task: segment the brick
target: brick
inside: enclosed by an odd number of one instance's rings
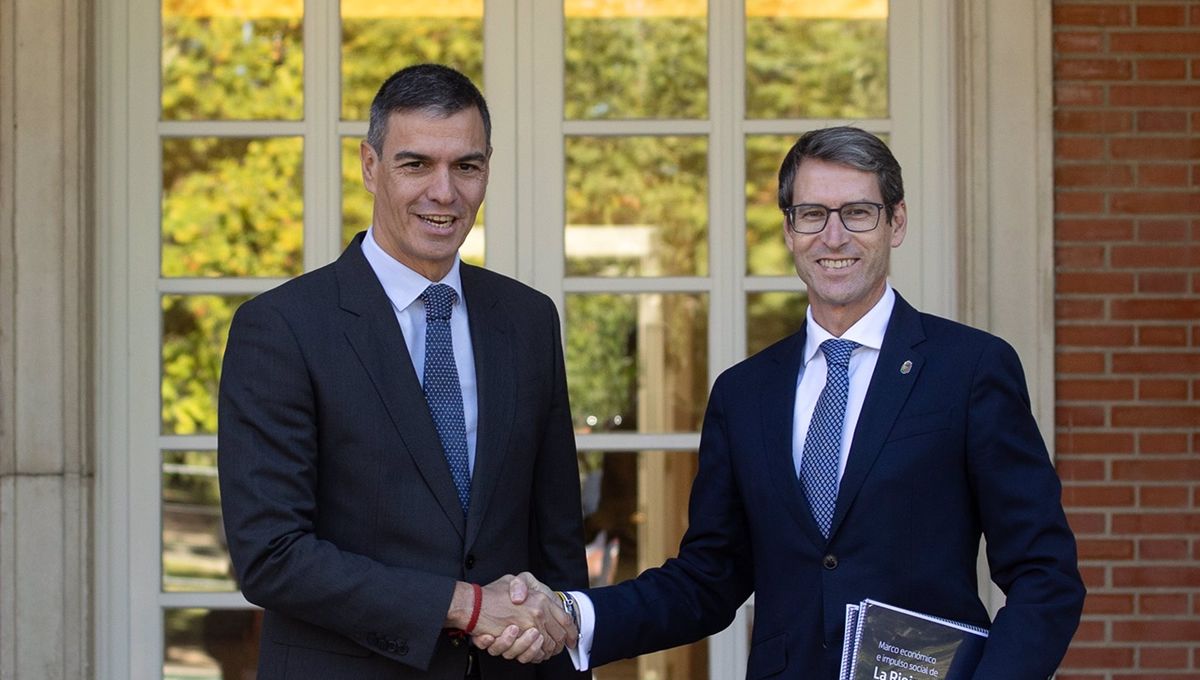
[[[1200,192],[1150,192],[1140,191],[1136,193],[1117,193],[1112,196],[1111,209],[1113,213],[1146,214],[1165,214],[1169,213],[1186,214],[1200,212]]]
[[[1062,497],[1063,505],[1075,509],[1083,507],[1128,507],[1134,505],[1136,496],[1133,485],[1090,485],[1068,484],[1063,488]],[[1130,548],[1129,554],[1132,555],[1132,548]]]
[[[1054,51],[1058,54],[1080,52],[1101,52],[1104,47],[1104,35],[1099,32],[1067,31],[1056,31],[1054,35]]]
[[[1180,647],[1143,647],[1139,648],[1139,664],[1142,668],[1153,669],[1188,669],[1189,657],[1187,649]]]
[[[1138,112],[1136,118],[1136,130],[1143,132],[1188,132],[1188,117],[1185,111],[1176,111],[1148,110]]]
[[[1064,460],[1060,458],[1056,463],[1056,470],[1063,481],[1099,481],[1106,479],[1105,465],[1102,461],[1090,460]],[[1060,450],[1060,454],[1064,452]]]
[[[1193,353],[1120,353],[1112,356],[1113,373],[1193,373],[1200,372],[1200,357]]]
[[[1103,158],[1106,150],[1106,142],[1105,138],[1089,137],[1057,137],[1054,142],[1055,154],[1056,159],[1063,160],[1093,160]]]
[[[1187,380],[1149,379],[1139,381],[1138,390],[1138,399],[1143,400],[1167,400],[1182,401],[1187,399],[1188,393],[1188,384]]]
[[[1175,538],[1144,538],[1137,541],[1137,556],[1139,560],[1159,562],[1182,561],[1187,559],[1187,541]]]
[[[1189,502],[1190,492],[1189,487],[1179,486],[1141,486],[1138,491],[1138,504],[1143,507],[1154,508],[1186,508]]]
[[[1139,80],[1186,80],[1188,71],[1188,62],[1183,59],[1144,59],[1137,62],[1136,75]]]
[[[1140,164],[1137,171],[1137,185],[1141,187],[1188,187],[1190,179],[1190,170],[1188,166],[1177,164]]]
[[[1114,268],[1158,268],[1185,267],[1189,265],[1191,255],[1188,249],[1175,246],[1115,246],[1112,251],[1111,263]]]
[[[1136,7],[1136,25],[1141,26],[1183,26],[1187,20],[1184,6],[1178,5],[1149,5]]]
[[[1200,481],[1200,459],[1154,459],[1150,460],[1112,460],[1112,479],[1124,481],[1157,481],[1178,483],[1185,480],[1192,481]],[[1191,518],[1196,527],[1200,529],[1200,513]]]
[[[1101,513],[1090,513],[1066,512],[1067,520],[1074,533],[1081,535],[1091,535],[1104,534],[1107,530],[1107,524],[1105,514]]]
[[[1117,272],[1059,272],[1055,277],[1057,293],[1086,293],[1095,294],[1118,293],[1132,293],[1134,289],[1134,278],[1132,274]]]
[[[1165,241],[1176,242],[1188,240],[1188,224],[1186,220],[1178,219],[1147,219],[1139,220],[1137,227],[1137,240],[1141,242],[1158,241]],[[1195,263],[1197,258],[1196,248],[1183,250],[1190,263]]]
[[[1148,272],[1137,274],[1137,291],[1140,293],[1159,294],[1176,293],[1181,295],[1187,293],[1189,275],[1182,273],[1172,273]]]
[[[1074,643],[1102,641],[1106,639],[1105,626],[1104,622],[1094,621],[1082,621],[1073,639]],[[1096,583],[1085,579],[1085,583],[1091,587]],[[1058,680],[1066,680],[1061,674],[1057,676]]]
[[[1054,103],[1058,106],[1093,106],[1105,104],[1105,88],[1097,85],[1088,85],[1066,82],[1057,82],[1054,87]]]
[[[1131,433],[1105,432],[1092,433],[1080,432],[1056,433],[1056,451],[1060,454],[1068,453],[1081,454],[1127,454],[1134,452],[1134,437]],[[1064,479],[1103,479],[1104,468],[1102,463],[1098,464],[1096,470],[1088,469],[1086,476],[1072,475],[1068,477],[1060,460],[1059,469],[1060,477]],[[1072,466],[1086,462],[1090,463],[1094,461],[1071,461]]]
[[[1070,647],[1064,657],[1063,665],[1090,668],[1128,668],[1133,667],[1135,647],[1120,647],[1108,645],[1100,646],[1088,646],[1075,644]]]
[[[1105,193],[1082,191],[1055,191],[1055,211],[1061,213],[1098,213],[1105,212],[1106,207],[1105,203],[1106,197]]]
[[[1112,319],[1189,320],[1200,318],[1200,299],[1142,299],[1132,299],[1112,300],[1111,306]]]
[[[1157,594],[1153,593],[1142,593],[1137,596],[1137,609],[1139,613],[1155,615],[1187,614],[1186,595],[1179,593]],[[1182,541],[1172,541],[1172,543],[1186,543]]]
[[[1200,529],[1200,515],[1175,512],[1166,512],[1162,513],[1117,513],[1112,516],[1112,535],[1173,535],[1195,533]],[[1115,585],[1152,585],[1144,582],[1119,582],[1114,579]],[[1200,567],[1197,567],[1195,576],[1200,577]],[[1200,580],[1195,585],[1200,586]]]
[[[1054,74],[1057,82],[1075,80],[1130,80],[1133,75],[1132,62],[1126,59],[1113,59],[1092,58],[1088,59],[1058,59],[1054,66]]]
[[[1055,319],[1062,320],[1099,320],[1104,318],[1105,308],[1104,302],[1099,300],[1089,300],[1067,299],[1055,301]]]
[[[1116,138],[1110,141],[1113,158],[1124,159],[1157,160],[1190,160],[1200,158],[1200,140],[1158,136],[1153,137],[1138,136]]]
[[[1200,406],[1176,406],[1157,405],[1153,406],[1114,406],[1112,410],[1112,426],[1117,427],[1164,427],[1171,428],[1200,427]],[[1200,467],[1197,468],[1197,475],[1196,479],[1200,480]],[[1200,466],[1200,461],[1196,462]]]
[[[1054,252],[1055,265],[1060,268],[1079,269],[1096,269],[1105,266],[1105,246],[1064,246],[1060,245]]]
[[[1132,130],[1134,116],[1130,111],[1098,110],[1058,110],[1054,116],[1054,122],[1055,130],[1059,132],[1106,133],[1128,132]]]
[[[1137,345],[1141,346],[1162,347],[1182,347],[1187,346],[1187,329],[1183,327],[1157,326],[1140,326],[1137,331]]]
[[[1091,401],[1130,400],[1134,395],[1134,385],[1132,380],[1069,379],[1056,381],[1056,400],[1061,401],[1076,401],[1080,400]]]
[[[1055,220],[1055,241],[1084,241],[1129,240],[1133,238],[1134,230],[1134,221],[1129,219],[1111,219],[1105,218],[1083,219],[1060,218]]]
[[[1082,25],[1087,26],[1123,26],[1130,25],[1132,16],[1130,8],[1125,6],[1094,4],[1082,5],[1065,5],[1057,4],[1053,7],[1052,18],[1052,23],[1056,26]]]
[[[1095,352],[1058,352],[1055,358],[1055,371],[1059,373],[1075,374],[1086,373],[1098,373],[1105,370],[1106,358],[1104,354]]]
[[[1192,107],[1200,105],[1200,86],[1164,84],[1162,85],[1112,85],[1109,89],[1109,104],[1116,106],[1149,106]],[[1059,103],[1065,104],[1094,105],[1103,102],[1103,91],[1097,86],[1076,85],[1072,86],[1063,85],[1062,88],[1071,87],[1076,88],[1061,94],[1068,99]],[[1099,90],[1091,93],[1089,89]]]
[[[1200,5],[1191,7],[1189,23],[1194,26],[1200,25]]]
[[[1145,455],[1172,454],[1182,454],[1188,452],[1188,436],[1183,433],[1168,433],[1145,432],[1139,433],[1137,450],[1139,454]]]
[[[1108,347],[1126,347],[1134,344],[1134,330],[1132,326],[1090,325],[1070,326],[1061,325],[1056,328],[1056,342],[1063,345],[1075,346]],[[1085,396],[1075,398],[1087,398]]]
[[[1055,188],[1090,187],[1127,187],[1132,185],[1134,180],[1132,166],[1128,164],[1089,164],[1085,165],[1061,165],[1054,170]]]
[[[1200,641],[1200,621],[1167,619],[1163,620],[1138,620],[1116,621],[1112,623],[1114,640],[1119,641],[1174,642],[1191,641]]]
[[[1132,560],[1135,554],[1133,541],[1129,540],[1107,539],[1079,539],[1077,543],[1078,551],[1078,559],[1083,560],[1102,561],[1123,560]]]
[[[1134,596],[1130,594],[1115,594],[1089,593],[1085,599],[1084,608],[1084,615],[1107,614],[1131,614],[1134,610]]]
[[[1170,56],[1200,52],[1200,32],[1169,31],[1153,31],[1143,32],[1134,31],[1109,34],[1110,46],[1109,53],[1126,52],[1153,53],[1164,53]]]
[[[1076,427],[1100,427],[1105,425],[1104,409],[1099,407],[1092,407],[1076,406],[1072,407],[1058,406],[1056,410],[1056,425]]]

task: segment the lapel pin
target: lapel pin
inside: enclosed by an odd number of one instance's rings
[[[902,363],[900,370],[901,375],[907,375],[912,369],[913,364],[911,360],[907,360]]]

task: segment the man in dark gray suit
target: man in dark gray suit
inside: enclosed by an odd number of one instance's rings
[[[220,391],[219,461],[224,516],[232,558],[246,599],[265,608],[258,678],[448,679],[575,678],[565,655],[541,666],[521,666],[516,661],[541,661],[575,640],[574,626],[557,602],[542,596],[519,606],[510,603],[507,574],[529,569],[560,589],[584,587],[586,579],[577,467],[557,313],[549,298],[509,278],[461,262],[458,253],[484,198],[489,173],[490,123],[486,102],[468,78],[445,66],[419,65],[398,72],[384,83],[372,106],[368,136],[360,151],[364,184],[374,196],[373,225],[355,238],[338,260],[242,304],[231,326]],[[498,633],[511,623],[527,633],[514,660],[477,655],[465,635]]]

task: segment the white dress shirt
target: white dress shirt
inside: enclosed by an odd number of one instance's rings
[[[844,471],[852,440],[896,298],[894,291],[888,284],[881,299],[840,337],[862,345],[853,351],[848,369],[849,387],[838,474],[839,483]],[[811,305],[806,313],[806,337],[802,364],[796,390],[792,433],[794,466],[798,478],[804,442],[817,400],[826,382],[827,366],[820,344],[825,340],[835,337],[813,319]],[[577,648],[567,650],[577,670],[587,670],[595,627],[594,605],[586,595],[580,592],[573,591],[580,620],[580,633]]]
[[[475,366],[467,313],[466,301],[461,284],[460,261],[457,254],[451,269],[441,281],[433,282],[395,259],[383,250],[373,238],[373,227],[368,230],[362,244],[363,253],[390,300],[405,341],[418,381],[423,384],[426,334],[426,319],[425,306],[420,296],[427,287],[435,283],[443,283],[453,288],[457,294],[450,321],[454,356],[462,392],[469,468],[473,474],[478,428],[477,387]]]

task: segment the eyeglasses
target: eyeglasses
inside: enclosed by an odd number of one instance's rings
[[[844,227],[850,232],[867,232],[876,228],[884,205],[871,202],[854,202],[844,204],[837,209],[818,204],[797,204],[784,209],[788,228],[795,233],[804,234],[816,234],[824,229],[831,213],[838,213]]]

